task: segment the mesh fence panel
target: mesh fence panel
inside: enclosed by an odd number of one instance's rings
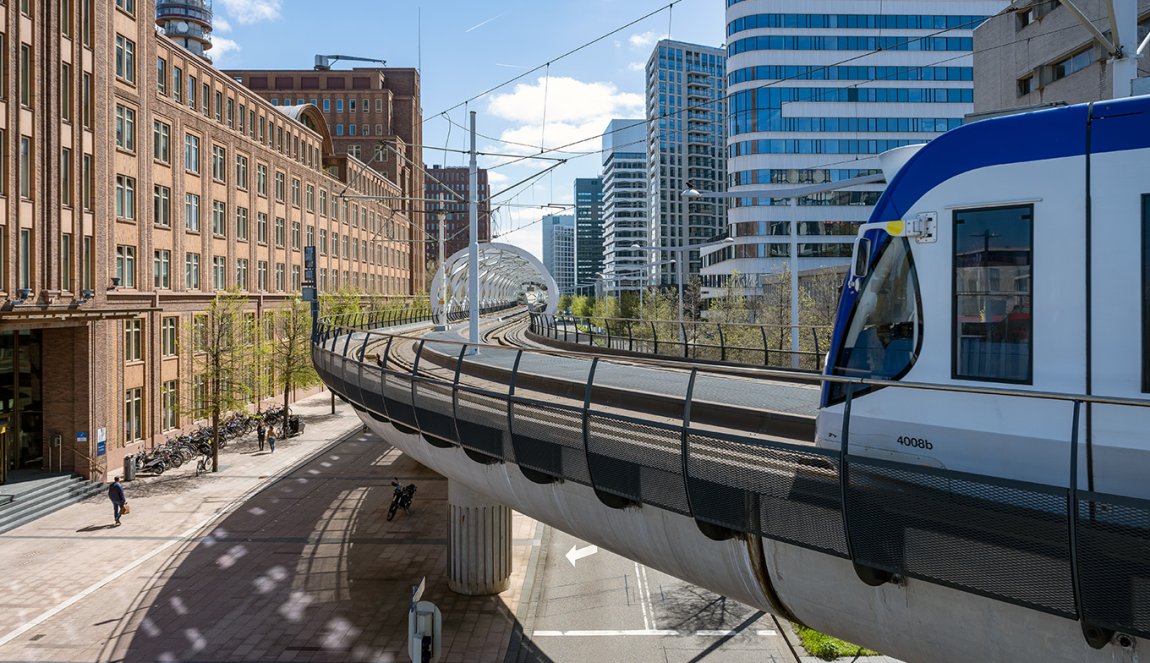
[[[856,562],[874,568],[928,580],[1065,616],[1075,616],[1069,556],[1069,532],[1066,491],[1047,487],[851,457],[849,466],[848,513],[852,547]]]
[[[453,413],[453,389],[451,384],[436,380],[426,379],[415,379],[415,398],[416,414],[421,432],[451,442],[458,442]]]
[[[681,427],[591,412],[589,416],[588,461],[594,488],[638,502],[660,507],[685,515],[690,515],[682,473],[681,442]]]
[[[582,408],[548,404],[516,398],[513,404],[513,433],[512,438],[517,462],[524,466],[585,485],[591,485],[583,442],[582,429]]]
[[[504,431],[507,427],[507,407],[504,395],[461,387],[457,391],[456,414],[457,418],[456,422],[460,436],[459,443],[464,446],[507,461],[514,461],[514,453],[509,444],[504,444]]]
[[[382,392],[388,416],[393,422],[397,422],[412,428],[419,428],[411,403],[411,379],[408,373],[397,373],[393,371],[383,371]]]
[[[1078,556],[1083,612],[1087,622],[1143,637],[1150,637],[1150,502],[1094,493],[1083,492],[1078,502]]]
[[[687,469],[691,500],[696,518],[738,531],[756,533],[764,537],[846,557],[846,544],[843,534],[837,456],[815,450],[767,443],[732,435],[692,432],[689,436]]]

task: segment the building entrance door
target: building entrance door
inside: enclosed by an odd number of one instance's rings
[[[38,329],[8,332],[0,332],[0,431],[0,452],[3,456],[3,471],[0,475],[0,483],[4,482],[11,471],[23,469],[41,469],[44,461],[44,451],[42,416],[42,378],[41,333]]]

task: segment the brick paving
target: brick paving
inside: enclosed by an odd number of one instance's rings
[[[221,473],[197,478],[186,468],[126,485],[133,511],[119,528],[111,528],[111,506],[105,498],[91,499],[0,536],[0,661],[406,661],[407,616],[411,587],[426,575],[425,599],[435,602],[444,613],[443,661],[502,661],[511,632],[527,565],[539,524],[515,513],[512,589],[496,597],[462,597],[449,591],[446,580],[447,482],[364,431],[351,409],[342,404],[332,416],[326,392],[292,406],[308,422],[303,436],[280,441],[275,454],[256,452],[254,437],[223,451]],[[385,520],[393,476],[418,486],[412,513]]]

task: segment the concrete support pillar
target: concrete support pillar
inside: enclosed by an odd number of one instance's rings
[[[448,480],[449,526],[448,584],[452,591],[468,596],[496,594],[508,589],[510,582],[512,545],[511,510],[472,490],[459,481]]]

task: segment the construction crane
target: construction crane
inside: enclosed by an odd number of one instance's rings
[[[355,56],[339,55],[315,55],[314,70],[325,71],[330,70],[331,64],[336,61],[343,60],[370,62],[374,62],[386,66],[386,61],[377,59],[359,57]]]

